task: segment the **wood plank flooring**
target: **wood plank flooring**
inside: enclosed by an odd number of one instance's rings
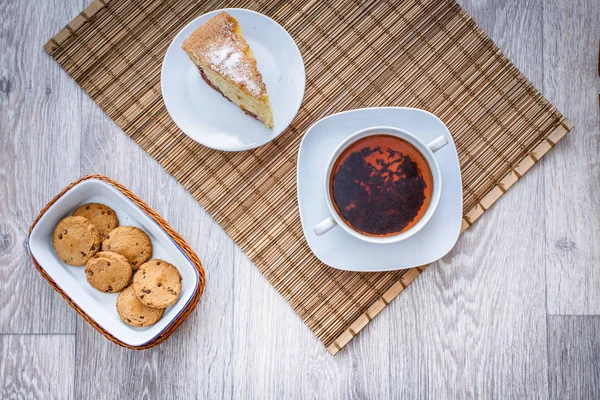
[[[204,398],[283,399],[513,398],[600,399],[600,151],[598,52],[600,36],[600,3],[596,0],[459,0],[464,7],[524,74],[576,125],[574,131],[560,143],[464,235],[450,254],[428,269],[342,351],[333,358],[218,225],[174,179],[111,122],[42,49],[43,43],[86,6],[87,0],[3,1],[0,8],[0,305],[0,398]],[[156,209],[190,243],[204,262],[209,283],[198,309],[164,345],[138,353],[120,348],[102,337],[71,310],[34,270],[25,247],[28,226],[44,204],[66,184],[86,173],[103,173],[121,182]]]

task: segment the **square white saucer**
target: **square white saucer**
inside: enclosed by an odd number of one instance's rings
[[[309,128],[301,143],[298,157],[297,188],[300,213],[304,234],[313,253],[325,264],[340,270],[371,272],[405,269],[430,263],[444,257],[454,246],[460,233],[462,218],[462,186],[458,156],[454,142],[447,127],[435,115],[420,109],[390,107],[361,109],[343,112],[323,118]],[[440,166],[443,184],[439,205],[428,223],[417,233],[401,242],[390,244],[372,244],[354,237],[338,227],[319,237],[313,231],[313,227],[329,215],[323,191],[323,183],[328,161],[336,148],[344,139],[356,132],[372,126],[389,126],[403,129],[415,135],[427,143],[444,134],[450,143],[435,154]]]

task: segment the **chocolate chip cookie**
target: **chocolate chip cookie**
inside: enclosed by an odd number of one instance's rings
[[[181,292],[182,285],[181,284],[182,277],[177,268],[171,264],[159,259],[155,259],[142,264],[134,276],[133,283],[134,292],[141,302],[150,307],[157,308],[165,308],[175,303]]]
[[[120,317],[124,322],[132,326],[143,327],[152,325],[159,321],[164,312],[164,309],[152,308],[145,305],[139,301],[134,292],[132,285],[130,285],[118,294],[116,305],[117,310]]]
[[[99,233],[89,219],[79,216],[69,216],[60,221],[54,229],[52,237],[52,243],[58,257],[67,264],[74,266],[80,266],[85,265],[88,260],[98,252],[101,243]]]
[[[102,250],[115,252],[126,257],[134,270],[151,257],[152,253],[152,244],[150,239],[146,233],[137,227],[129,226],[121,226],[112,230],[105,238],[102,243]]]
[[[132,268],[128,260],[123,256],[117,253],[101,251],[87,261],[85,271],[87,280],[92,287],[102,292],[115,293],[126,287],[130,282],[132,274]]]
[[[98,231],[102,241],[110,231],[119,226],[119,222],[114,210],[104,204],[96,203],[89,203],[81,206],[74,211],[72,215],[75,216],[82,216],[89,219],[94,225]]]

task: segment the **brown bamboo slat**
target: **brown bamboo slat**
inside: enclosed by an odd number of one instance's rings
[[[440,117],[449,128],[457,144],[463,179],[464,207],[463,231],[471,225],[573,127],[521,74],[454,0],[361,1],[357,0],[271,2],[263,0],[209,1],[173,0],[96,0],[45,45],[46,50],[121,128],[164,167],[211,213],[329,350],[334,355],[415,278],[425,267],[382,273],[354,273],[334,270],[320,263],[310,251],[302,233],[296,198],[296,157],[301,137],[309,126],[326,115],[350,109],[379,106],[408,106],[426,109]],[[297,42],[305,62],[307,80],[304,104],[290,127],[277,140],[252,151],[228,154],[203,147],[179,131],[165,110],[160,91],[160,70],[164,54],[174,36],[191,20],[207,11],[229,7],[249,8],[267,15],[282,25]]]
[[[40,219],[56,201],[77,184],[88,179],[96,179],[101,180],[109,184],[119,191],[140,208],[161,227],[180,248],[188,258],[198,273],[198,284],[190,300],[177,316],[160,334],[146,344],[139,346],[131,346],[117,339],[85,313],[54,281],[46,272],[31,253],[31,258],[37,270],[48,282],[67,302],[85,320],[109,340],[119,345],[130,349],[139,350],[147,349],[156,346],[169,337],[190,314],[198,304],[206,283],[205,271],[199,258],[193,250],[181,236],[154,210],[133,193],[119,183],[107,177],[100,175],[85,175],[67,186],[48,203],[40,212],[29,229],[29,236]]]

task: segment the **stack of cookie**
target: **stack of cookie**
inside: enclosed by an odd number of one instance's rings
[[[116,304],[119,316],[126,323],[133,326],[142,327],[153,325],[162,317],[165,309],[176,302],[181,292],[181,276],[177,268],[171,264],[159,259],[152,259],[152,241],[143,230],[133,226],[120,226],[116,213],[108,206],[97,203],[89,203],[77,208],[72,215],[65,218],[58,223],[53,232],[52,243],[58,257],[71,266],[85,266],[86,279],[92,287],[99,291],[107,293],[119,293]]]

